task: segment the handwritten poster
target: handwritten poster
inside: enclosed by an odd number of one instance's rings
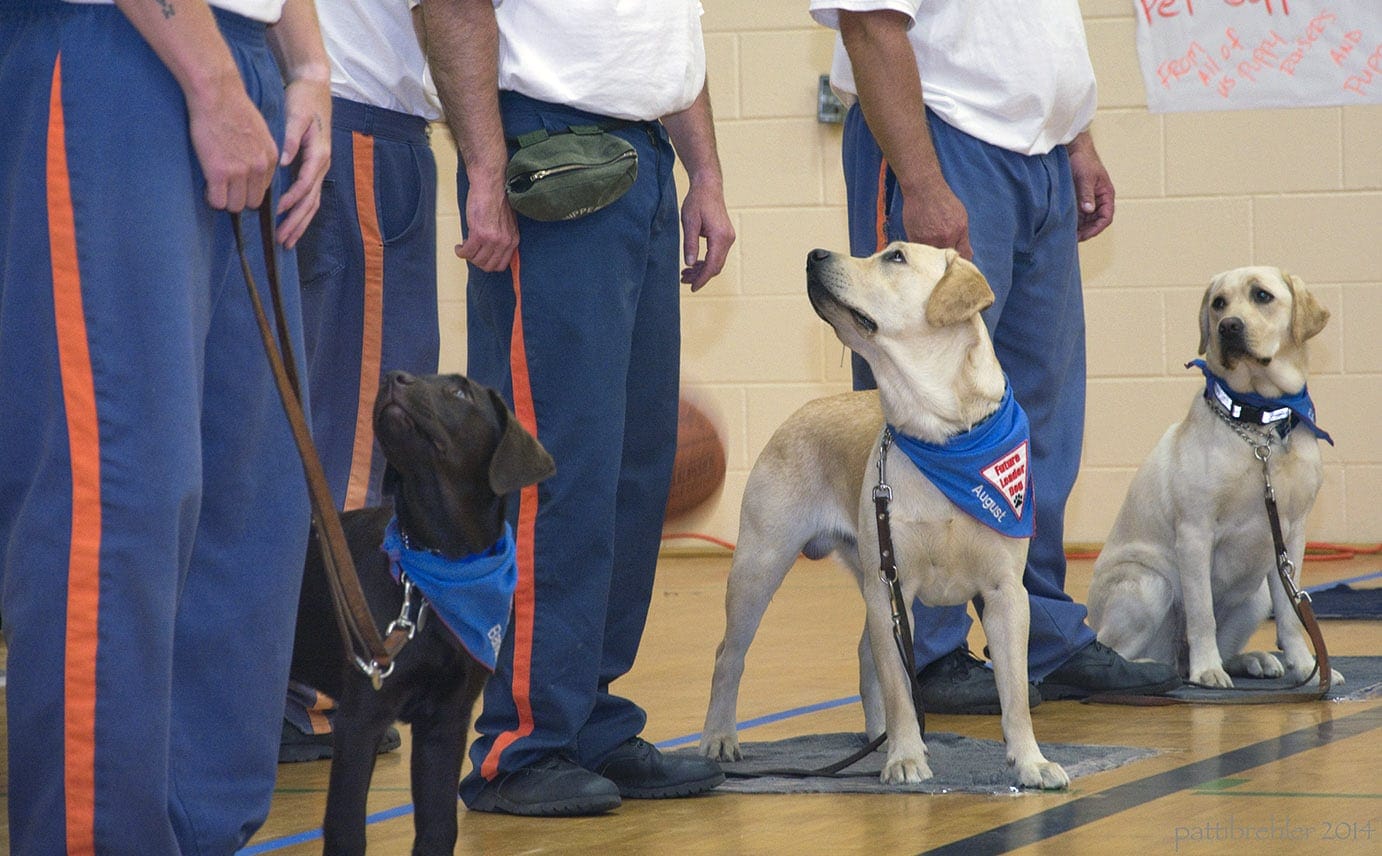
[[[1310,107],[1382,103],[1382,0],[1133,0],[1137,16],[1137,46],[1151,113],[1286,107]]]

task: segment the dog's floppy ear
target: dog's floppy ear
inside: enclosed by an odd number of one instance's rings
[[[1200,339],[1197,352],[1200,356],[1205,354],[1209,343],[1210,331],[1210,316],[1209,312],[1211,296],[1221,276],[1216,276],[1204,292],[1199,313]]]
[[[977,267],[953,250],[946,250],[947,265],[946,270],[932,291],[926,305],[925,319],[933,327],[942,327],[966,321],[982,310],[991,306],[994,301],[993,291]]]
[[[1305,284],[1300,278],[1282,271],[1281,276],[1292,292],[1293,302],[1291,329],[1292,339],[1299,345],[1318,334],[1325,326],[1331,314],[1306,288]]]
[[[520,423],[497,392],[491,389],[489,395],[502,424],[502,435],[491,460],[489,470],[489,480],[492,491],[499,496],[541,481],[551,476],[555,471],[555,464],[550,455],[541,445]]]

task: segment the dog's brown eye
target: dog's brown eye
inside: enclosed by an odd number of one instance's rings
[[[891,262],[902,263],[906,261],[906,258],[903,252],[895,249],[884,256],[885,260]]]
[[[1215,297],[1211,303],[1211,307],[1215,310],[1222,310],[1227,305],[1227,301],[1221,296]]]
[[[1256,303],[1263,304],[1269,303],[1274,300],[1274,296],[1269,292],[1261,288],[1257,288],[1252,293],[1252,298]]]

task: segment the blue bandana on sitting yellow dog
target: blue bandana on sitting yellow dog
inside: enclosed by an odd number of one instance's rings
[[[429,551],[408,548],[404,543],[395,516],[387,525],[382,548],[390,558],[391,573],[397,582],[403,573],[418,587],[435,613],[469,653],[490,671],[494,671],[500,646],[507,627],[517,581],[516,550],[511,527],[506,523],[501,538],[488,550],[457,559],[449,559]]]
[[[1332,437],[1315,423],[1316,411],[1307,387],[1303,386],[1299,393],[1276,398],[1269,398],[1250,392],[1239,392],[1231,389],[1226,381],[1212,372],[1204,360],[1196,359],[1185,364],[1186,368],[1198,367],[1206,378],[1205,398],[1231,418],[1273,428],[1284,439],[1299,422],[1318,438],[1334,445]]]
[[[980,522],[1009,537],[1030,538],[1034,530],[1033,489],[1029,466],[1030,432],[1028,418],[1007,387],[997,410],[969,431],[951,437],[943,444],[937,445],[902,434],[890,425],[895,443],[930,481],[961,509]]]

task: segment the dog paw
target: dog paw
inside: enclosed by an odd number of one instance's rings
[[[1061,766],[1056,763],[1041,759],[1036,761],[1018,763],[1014,764],[1019,783],[1026,788],[1049,790],[1066,789],[1069,785],[1069,777]]]
[[[1190,676],[1190,683],[1212,688],[1229,688],[1233,686],[1233,681],[1221,666],[1215,666],[1194,672]]]
[[[736,734],[722,734],[720,735],[706,735],[702,736],[699,747],[700,753],[704,756],[717,761],[735,761],[742,760],[742,754]]]
[[[1287,662],[1287,676],[1296,682],[1304,682],[1313,678],[1314,674],[1314,661],[1312,657],[1310,660],[1295,662]],[[1329,669],[1329,687],[1343,686],[1343,677],[1338,669]]]
[[[1227,659],[1224,664],[1225,671],[1230,675],[1256,678],[1279,678],[1285,674],[1285,670],[1278,658],[1269,652],[1260,651],[1256,652],[1244,652]]]
[[[909,784],[922,782],[932,777],[932,772],[923,755],[918,757],[889,758],[880,775],[880,781],[886,784]]]
[[[1313,678],[1317,662],[1312,658],[1307,658],[1302,660],[1294,661],[1288,663],[1285,670],[1290,679],[1297,682],[1302,682]],[[1343,686],[1346,679],[1338,670],[1331,669],[1331,687]]]

